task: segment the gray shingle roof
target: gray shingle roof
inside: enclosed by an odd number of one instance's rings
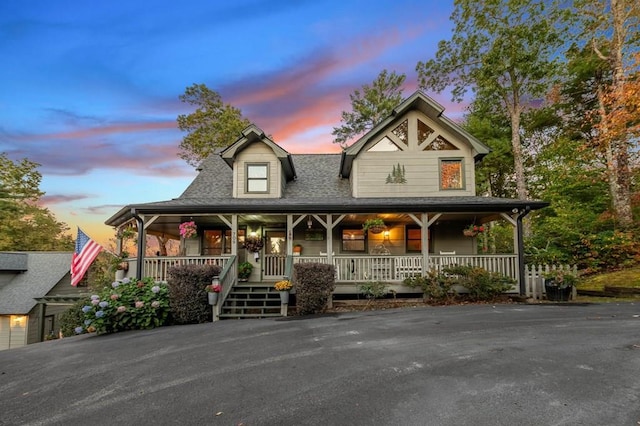
[[[72,253],[48,252],[26,252],[28,258],[26,271],[15,275],[8,283],[0,288],[0,315],[27,314],[38,303],[33,299],[45,296],[54,286],[70,272]]]

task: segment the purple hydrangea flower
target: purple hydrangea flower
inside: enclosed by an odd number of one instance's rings
[[[158,308],[160,306],[160,302],[158,301],[153,301],[151,304],[152,307],[154,308]]]
[[[100,310],[95,313],[96,318],[102,318],[104,315],[104,311]]]
[[[151,288],[151,291],[154,293],[158,293],[160,291],[160,287],[156,285]]]
[[[74,330],[76,334],[81,334],[83,331],[84,330],[83,327],[79,326],[74,329]]]
[[[90,299],[93,300],[98,300],[100,299],[99,295],[91,295]]]
[[[86,305],[82,308],[83,313],[87,313],[92,310],[92,306]]]
[[[93,306],[94,304],[94,306],[99,304],[100,302],[100,300],[98,299],[92,299],[91,302]]]
[[[101,301],[99,304],[100,307],[102,308],[106,308],[108,306],[108,302],[106,301]]]
[[[84,322],[85,326],[89,326],[92,322],[92,320],[90,319],[86,319]]]
[[[126,277],[128,278],[125,278],[121,281],[123,285],[124,284],[128,284],[130,282],[130,278]]]
[[[113,281],[115,282],[112,282],[111,286],[114,288],[117,288],[120,284],[121,283],[117,281]]]

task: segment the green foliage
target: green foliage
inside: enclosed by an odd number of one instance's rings
[[[324,310],[331,295],[335,287],[335,269],[333,265],[317,263],[299,263],[294,264],[293,279],[296,290],[296,307],[298,314],[305,315],[321,312]]]
[[[375,299],[384,297],[388,292],[387,284],[383,282],[377,281],[373,281],[371,282],[367,282],[359,285],[358,288],[359,292],[369,299]]]
[[[412,288],[420,288],[423,292],[424,300],[440,302],[451,300],[455,297],[455,293],[452,289],[453,281],[448,275],[440,274],[437,271],[432,269],[424,276],[415,276],[407,278],[403,281],[404,284]]]
[[[611,271],[620,269],[640,263],[640,241],[632,232],[612,231],[605,231],[595,234],[590,234],[583,237],[578,245],[575,246],[573,255],[578,267],[586,273],[590,273],[607,270]]]
[[[66,224],[57,221],[54,216],[48,209],[38,206],[39,198],[44,194],[39,188],[42,177],[37,170],[38,164],[26,159],[14,162],[3,152],[0,156],[0,250],[23,251],[41,250],[46,251],[68,251],[73,249],[74,245],[72,238],[66,233],[69,229]]]
[[[365,233],[370,229],[368,228],[377,227],[384,227],[386,226],[384,220],[380,218],[371,218],[373,219],[368,219],[364,221],[362,226]]]
[[[179,156],[189,164],[195,167],[218,147],[225,147],[233,143],[241,134],[242,130],[250,124],[249,120],[243,118],[240,110],[228,104],[223,103],[221,96],[217,92],[210,90],[205,84],[195,84],[186,88],[185,93],[179,97],[182,102],[197,106],[196,110],[190,114],[182,114],[177,117],[177,121],[179,129],[188,133],[180,144],[180,152]]]
[[[476,301],[489,301],[494,299],[501,294],[512,289],[516,281],[508,277],[498,273],[493,273],[479,267],[465,266],[455,266],[443,268],[443,273],[451,275],[453,279],[453,283],[465,287],[468,291],[470,299]]]
[[[87,330],[83,326],[85,318],[85,314],[82,309],[85,306],[89,305],[92,301],[88,298],[80,300],[75,303],[60,316],[60,330],[64,338],[78,334],[83,333]]]
[[[102,334],[128,330],[153,328],[164,325],[169,315],[170,310],[169,306],[168,287],[162,283],[156,283],[150,276],[138,281],[126,279],[119,281],[115,281],[111,288],[107,287],[97,295],[92,295],[90,302],[82,307],[84,314],[84,326],[87,331]]]
[[[397,75],[394,71],[389,74],[387,70],[383,70],[374,81],[371,86],[365,84],[361,91],[356,89],[350,96],[352,112],[342,112],[341,121],[342,125],[333,129],[332,133],[335,137],[333,142],[345,147],[348,141],[357,136],[361,135],[372,128],[378,123],[391,114],[393,109],[402,102],[402,86],[407,76],[403,74]]]
[[[243,262],[238,265],[238,277],[241,279],[248,279],[253,269],[253,265],[249,262]]]
[[[167,269],[168,279],[169,295],[171,306],[172,317],[177,324],[187,324],[202,323],[211,320],[212,313],[211,308],[208,304],[208,300],[205,289],[206,285],[210,285],[214,276],[219,276],[221,268],[215,265],[180,265]]]

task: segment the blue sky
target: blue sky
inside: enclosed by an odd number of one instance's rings
[[[176,116],[191,110],[177,99],[186,87],[199,82],[218,92],[290,153],[338,152],[337,145],[332,144],[331,128],[339,126],[341,111],[350,109],[349,93],[365,84],[370,84],[383,69],[407,74],[405,97],[417,89],[415,63],[433,58],[439,40],[450,38],[452,1],[377,0],[309,1],[274,0],[89,2],[83,1],[7,1],[0,2],[0,150],[14,160],[26,158],[41,164],[43,204],[73,229],[78,225],[97,240],[106,241],[114,232],[102,223],[125,204],[164,200],[178,197],[197,173],[176,155],[183,133],[177,129]],[[449,94],[429,94],[445,106],[448,117],[461,118],[464,106],[449,103]]]

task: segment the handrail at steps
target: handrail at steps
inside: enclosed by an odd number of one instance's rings
[[[231,255],[220,273],[219,280],[222,287],[222,291],[218,301],[217,305],[213,306],[213,321],[219,320],[219,316],[221,311],[221,307],[235,284],[237,277],[237,255]]]

